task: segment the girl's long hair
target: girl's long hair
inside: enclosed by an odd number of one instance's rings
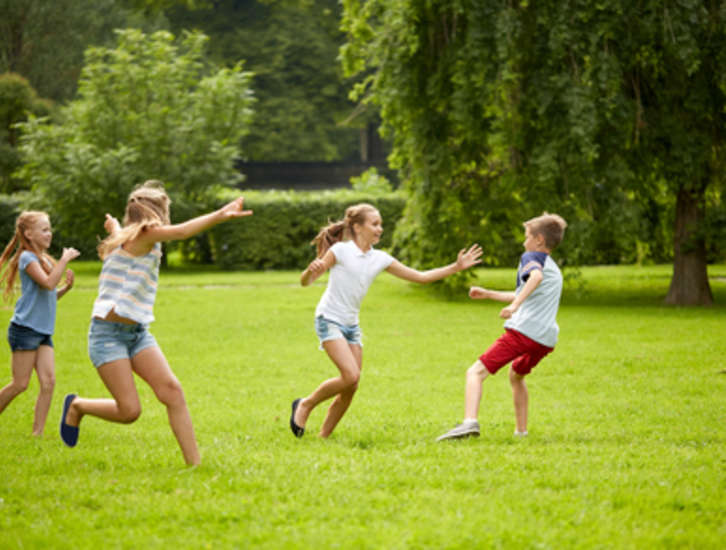
[[[24,250],[35,253],[39,258],[41,267],[46,273],[50,273],[56,262],[52,256],[36,248],[26,237],[24,233],[44,218],[49,219],[48,213],[40,211],[24,211],[17,217],[15,225],[15,233],[5,248],[0,258],[0,286],[4,285],[3,298],[6,302],[11,298],[18,273],[20,256]]]
[[[116,248],[126,242],[137,238],[146,228],[170,224],[169,212],[170,200],[163,187],[163,183],[157,180],[148,180],[134,189],[129,196],[121,229],[110,235],[100,242],[97,248],[99,256],[103,260]]]
[[[375,207],[366,203],[361,203],[347,208],[343,219],[335,222],[330,222],[324,227],[319,232],[310,244],[316,245],[318,258],[321,258],[330,247],[337,242],[349,240],[355,237],[353,225],[365,223],[368,213],[377,212]]]

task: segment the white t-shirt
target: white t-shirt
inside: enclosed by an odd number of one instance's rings
[[[517,294],[521,291],[532,269],[541,269],[543,277],[539,285],[524,301],[516,312],[504,324],[505,328],[511,328],[523,334],[533,340],[547,347],[554,347],[558,338],[559,328],[556,320],[563,284],[563,278],[557,265],[548,254],[541,252],[525,252],[521,258],[517,276]]]
[[[362,252],[353,240],[335,243],[330,249],[335,256],[336,262],[331,269],[327,287],[317,306],[315,316],[321,316],[346,326],[353,326],[359,323],[358,315],[362,301],[375,277],[395,260],[390,254],[372,248],[366,253]]]

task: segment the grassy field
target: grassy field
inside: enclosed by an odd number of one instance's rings
[[[107,395],[86,354],[86,334],[99,264],[77,263],[78,286],[60,302],[55,340],[57,386],[44,438],[30,436],[37,380],[0,415],[0,548],[347,548],[724,548],[726,526],[726,266],[712,266],[709,273],[718,305],[708,308],[676,308],[661,306],[671,276],[669,267],[602,267],[582,269],[583,286],[567,285],[560,312],[561,342],[530,377],[530,437],[515,441],[511,394],[505,372],[484,382],[481,438],[437,444],[434,439],[463,418],[464,370],[501,333],[500,304],[465,300],[445,301],[429,290],[381,275],[365,300],[361,319],[365,336],[364,371],[356,400],[330,440],[313,437],[326,409],[315,410],[303,440],[295,440],[288,429],[290,401],[311,391],[335,369],[318,347],[313,328],[313,311],[324,285],[301,288],[296,273],[221,273],[173,271],[162,274],[153,331],[185,389],[203,458],[202,467],[185,468],[162,407],[142,381],[139,386],[144,412],[134,425],[115,425],[91,418],[84,419],[77,448],[65,448],[57,435],[62,398],[68,392],[100,397]],[[480,285],[511,289],[513,269],[478,270]],[[10,380],[9,347],[1,345],[2,386]],[[0,324],[5,328],[13,311],[1,309]]]

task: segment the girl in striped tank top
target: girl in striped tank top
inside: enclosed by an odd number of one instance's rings
[[[169,198],[160,182],[151,179],[135,189],[129,196],[123,226],[107,213],[104,227],[110,235],[97,247],[103,264],[100,276],[98,296],[94,304],[88,339],[89,355],[102,380],[111,394],[112,399],[89,399],[70,394],[65,397],[60,425],[61,438],[70,447],[76,446],[80,421],[86,414],[118,423],[132,423],[140,416],[141,406],[134,379],[134,373],[150,385],[158,399],[167,407],[169,421],[187,464],[194,465],[201,463],[190,415],[182,388],[147,326],[154,320],[153,309],[156,293],[161,255],[161,242],[188,238],[227,220],[251,215],[252,211],[243,209],[243,197],[238,198],[216,211],[172,226],[169,217]]]

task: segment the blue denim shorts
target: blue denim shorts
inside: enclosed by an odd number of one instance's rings
[[[19,351],[30,351],[38,349],[39,346],[44,345],[48,346],[52,348],[53,344],[51,335],[44,334],[40,333],[29,327],[27,327],[11,322],[8,328],[8,341],[12,352]]]
[[[348,343],[357,345],[362,347],[362,332],[359,325],[346,326],[318,315],[315,319],[315,328],[322,348],[322,343],[326,341],[345,338]]]
[[[91,361],[95,367],[120,359],[130,359],[144,349],[157,345],[155,338],[148,330],[148,326],[141,324],[127,324],[108,321],[92,318],[88,335],[88,350]]]

